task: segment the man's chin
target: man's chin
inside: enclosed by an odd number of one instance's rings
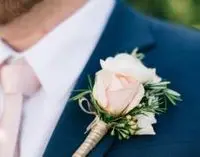
[[[6,24],[10,22],[18,16],[21,14],[16,14],[14,15],[9,12],[3,12],[5,13],[1,13],[0,16],[0,25],[2,25]]]
[[[0,24],[5,24],[10,22],[16,18],[17,17],[29,11],[33,6],[39,2],[44,1],[42,0],[1,0],[0,3]]]

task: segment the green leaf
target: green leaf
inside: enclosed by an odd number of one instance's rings
[[[121,140],[124,138],[122,136],[119,132],[118,134],[118,139]]]
[[[156,84],[164,85],[168,85],[172,83],[169,81],[163,81]]]
[[[88,76],[89,87],[92,91],[93,87],[93,85],[92,80],[89,74]]]
[[[118,123],[120,124],[115,125],[120,128],[124,128],[125,126],[125,124],[123,123]]]
[[[127,139],[125,138],[127,138],[127,134],[121,131],[119,133],[122,137],[123,138]]]
[[[170,102],[174,105],[176,105],[176,102],[170,95],[166,94],[166,96]]]
[[[126,135],[130,134],[129,133],[129,130],[121,129],[121,132],[125,134]]]
[[[166,89],[166,86],[151,86],[148,88],[156,90],[161,90]]]
[[[115,136],[115,129],[112,129],[111,134],[111,136]]]
[[[169,89],[166,89],[166,92],[177,97],[178,97],[182,96],[177,92],[173,90]]]
[[[73,100],[74,101],[78,100],[88,94],[92,92],[89,90],[86,91],[81,93],[76,95],[77,96],[75,96],[69,99],[71,100],[69,101]]]
[[[73,92],[84,92],[89,90],[87,89],[80,89],[76,90],[73,90]]]
[[[136,56],[139,60],[143,60],[145,57],[144,53],[136,53]]]

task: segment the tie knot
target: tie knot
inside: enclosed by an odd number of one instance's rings
[[[1,69],[0,73],[1,77],[1,82],[3,89],[5,93],[12,94],[19,93],[24,95],[29,96],[33,94],[39,89],[40,85],[40,83],[35,74],[33,70],[29,64],[23,59],[18,59],[20,60],[16,60],[9,64],[5,64]]]

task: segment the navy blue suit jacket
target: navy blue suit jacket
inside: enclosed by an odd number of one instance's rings
[[[142,136],[134,137],[126,141],[121,141],[107,135],[89,155],[91,157],[179,157],[200,157],[200,69],[200,33],[196,30],[189,29],[146,17],[132,10],[121,2],[118,1],[101,38],[93,54],[81,75],[75,88],[80,89],[86,88],[88,84],[87,77],[88,74],[93,75],[100,69],[99,60],[107,58],[109,56],[113,56],[118,52],[131,52],[134,48],[139,47],[141,51],[145,53],[146,57],[144,63],[150,67],[156,67],[159,75],[172,82],[171,88],[175,89],[182,94],[183,101],[179,103],[176,107],[170,107],[167,113],[158,117],[158,123],[154,126],[157,136]],[[44,155],[44,157],[70,157],[86,136],[84,132],[89,123],[95,118],[82,112],[76,102],[68,102],[52,136]]]

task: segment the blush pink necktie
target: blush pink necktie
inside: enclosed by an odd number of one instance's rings
[[[40,87],[40,84],[33,71],[31,67],[27,64],[25,60],[21,59],[19,60],[14,61],[10,64],[7,64],[2,67],[0,73],[1,79],[1,83],[4,93],[3,97],[3,101],[0,103],[3,103],[3,111],[2,116],[0,120],[0,132],[1,136],[0,141],[0,157],[18,157],[20,156],[19,145],[20,129],[22,117],[22,113],[23,103],[24,96],[30,96],[36,92]]]

